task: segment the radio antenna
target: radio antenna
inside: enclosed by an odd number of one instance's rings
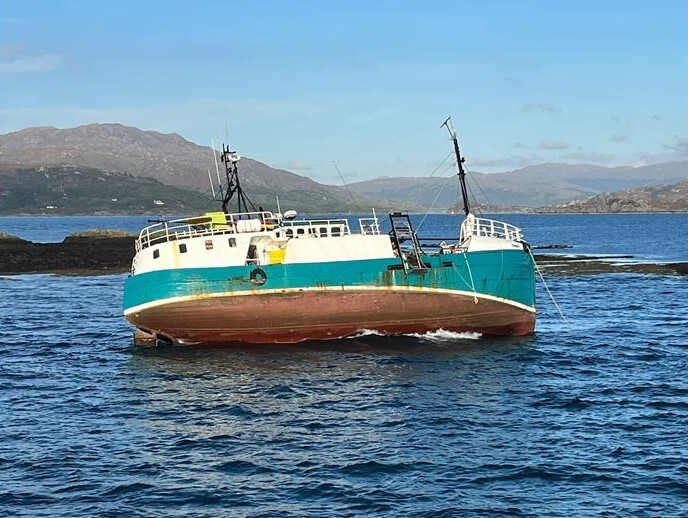
[[[457,133],[451,122],[451,117],[448,117],[442,124],[440,127],[446,127],[450,134],[453,144],[454,151],[459,170],[458,174],[459,178],[460,189],[461,189],[464,212],[467,217],[470,213],[470,208],[465,177],[465,171],[463,165],[465,159],[461,156],[457,138]]]

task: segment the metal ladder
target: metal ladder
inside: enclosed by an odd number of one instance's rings
[[[405,273],[412,271],[422,270],[427,268],[421,258],[422,250],[416,234],[413,229],[408,213],[393,212],[389,214],[391,226],[390,236],[395,247],[399,254]],[[412,244],[412,249],[406,252],[402,252],[401,244],[409,239]]]

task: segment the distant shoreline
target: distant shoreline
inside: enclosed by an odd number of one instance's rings
[[[0,275],[41,274],[80,275],[95,275],[121,273],[129,272],[135,252],[136,236],[114,231],[89,231],[68,236],[61,242],[37,243],[13,236],[6,235],[0,239]],[[688,263],[682,262],[653,263],[627,262],[633,256],[593,256],[561,254],[536,254],[535,259],[547,275],[584,275],[614,273],[635,273],[665,275],[688,275]],[[615,258],[625,262],[612,262]]]
[[[52,217],[161,217],[185,217],[180,213],[160,213],[156,214],[148,213],[112,213],[108,212],[90,213],[63,213],[45,212],[23,213],[0,213],[0,217],[33,217],[37,216]],[[553,212],[533,210],[529,211],[498,212],[484,211],[483,214],[520,215],[526,214],[531,215],[617,215],[645,214],[647,215],[660,214],[688,214],[688,210],[674,211],[628,211],[606,212],[563,212],[557,211]],[[444,212],[432,212],[410,211],[409,215],[441,215],[462,217],[462,214],[451,214]],[[309,216],[315,216],[325,214],[343,214],[338,212],[331,213],[308,213]],[[361,212],[352,212],[351,215],[369,214],[369,212],[363,211]],[[199,212],[187,213],[187,215],[199,214]]]

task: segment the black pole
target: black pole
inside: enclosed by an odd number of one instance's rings
[[[246,195],[241,187],[237,164],[239,158],[235,152],[230,151],[229,147],[223,143],[221,160],[225,165],[225,170],[227,181],[227,186],[223,198],[222,207],[224,212],[228,213],[229,203],[236,193],[238,208],[238,213],[248,212],[250,205],[255,212],[255,207]]]
[[[463,165],[464,160],[466,159],[461,156],[456,132],[451,124],[451,117],[448,117],[441,126],[446,126],[452,139],[455,154],[459,170],[458,174],[460,187],[462,195],[463,207],[466,217],[470,212],[470,207],[468,199],[467,189],[465,177],[465,171]]]

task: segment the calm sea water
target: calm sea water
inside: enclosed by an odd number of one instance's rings
[[[278,347],[134,349],[120,306],[124,276],[69,277],[33,275],[0,278],[0,515],[264,516],[382,515],[459,516],[531,515],[685,516],[688,487],[688,278],[613,274],[546,279],[569,322],[564,324],[541,288],[537,335],[528,338],[496,339],[439,332],[421,336],[383,337],[371,335],[324,344]],[[640,260],[687,261],[688,215],[570,216],[515,215],[504,218],[523,227],[531,243],[570,243],[573,253],[632,254]],[[58,241],[72,231],[98,227],[136,230],[147,218],[0,218],[0,230],[36,240]],[[452,231],[457,220],[433,215],[422,226],[439,237]]]

